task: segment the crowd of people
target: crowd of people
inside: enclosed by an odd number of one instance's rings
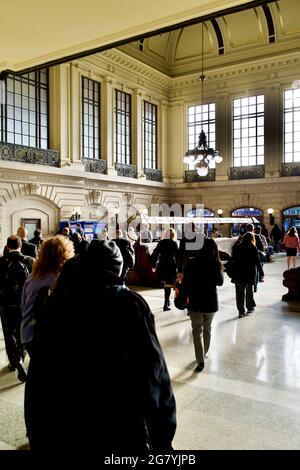
[[[88,446],[97,438],[86,431],[91,428],[94,420],[98,423],[105,449],[110,450],[141,452],[150,449],[167,451],[171,449],[176,426],[176,405],[166,364],[155,330],[154,316],[143,297],[126,287],[126,274],[135,262],[134,244],[138,238],[132,229],[126,235],[118,228],[115,239],[109,240],[107,230],[103,229],[93,241],[88,241],[79,223],[75,232],[67,225],[54,236],[43,240],[42,230],[36,230],[30,242],[26,229],[21,227],[9,237],[0,260],[0,303],[2,327],[10,371],[17,371],[19,382],[25,382],[25,419],[30,448],[39,451],[47,450],[53,428],[55,429],[55,449],[62,452],[79,439]],[[152,268],[164,289],[163,312],[171,309],[171,290],[176,285],[175,307],[186,310],[191,322],[197,373],[204,369],[210,345],[212,320],[219,307],[217,288],[224,283],[224,270],[235,284],[236,302],[239,319],[252,313],[256,306],[254,296],[259,282],[264,282],[264,262],[272,260],[269,238],[263,227],[247,225],[233,246],[231,257],[219,251],[215,239],[197,232],[194,224],[187,224],[178,245],[174,228],[167,229],[153,251],[151,258]],[[295,227],[291,227],[283,239],[289,269],[291,264],[295,267],[296,254],[300,249],[299,238]],[[92,382],[96,371],[106,380],[101,389],[101,406],[95,408],[99,391]],[[149,227],[144,227],[142,240],[151,240]],[[279,243],[278,234],[274,227],[270,236]],[[30,358],[28,371],[23,363],[27,352]],[[274,242],[274,251],[280,248]],[[79,370],[82,377],[77,382]]]

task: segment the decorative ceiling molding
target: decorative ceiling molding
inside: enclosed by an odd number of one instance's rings
[[[280,71],[287,70],[291,77],[291,67],[298,70],[300,66],[300,52],[297,52],[285,57],[271,57],[267,59],[250,62],[216,70],[212,70],[206,71],[206,79],[205,86],[209,86],[210,82],[214,84],[219,81],[231,80],[236,77],[247,76],[248,81],[251,75],[265,73],[270,71],[274,72],[273,78],[277,78]],[[172,79],[171,84],[171,90],[179,89],[194,86],[200,86],[199,77],[198,73],[185,77]]]

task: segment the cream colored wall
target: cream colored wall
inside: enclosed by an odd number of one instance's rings
[[[14,0],[13,2],[1,1],[0,30],[0,70],[10,69],[17,71],[70,55],[95,48],[167,26],[229,7],[245,3],[245,0],[187,0],[183,2],[179,0],[166,1],[156,0],[142,3],[136,0],[114,0],[110,2],[95,0],[76,1],[72,0],[48,0],[41,2],[34,0]]]
[[[37,217],[38,210],[49,235],[57,228],[59,220],[69,218],[75,206],[80,207],[84,219],[98,218],[105,208],[113,210],[126,203],[150,209],[151,204],[164,202],[196,205],[201,203],[214,211],[222,207],[225,216],[237,207],[246,206],[257,207],[263,210],[268,224],[267,207],[274,207],[275,222],[279,222],[280,210],[289,206],[300,204],[299,177],[279,178],[279,171],[281,159],[282,127],[280,120],[282,90],[290,87],[300,74],[300,56],[298,52],[258,61],[238,64],[219,69],[210,68],[206,75],[204,101],[216,101],[218,112],[217,126],[218,134],[217,146],[224,158],[224,162],[217,166],[215,182],[184,184],[182,179],[185,170],[182,158],[187,148],[185,133],[187,105],[200,103],[200,94],[198,74],[173,79],[133,59],[119,51],[111,50],[102,54],[52,68],[50,72],[50,146],[61,152],[62,168],[55,168],[1,161],[0,178],[0,217],[2,242],[18,224],[23,212],[29,217]],[[231,163],[231,102],[233,97],[242,96],[252,93],[265,93],[266,138],[266,179],[228,181],[227,170]],[[85,172],[81,162],[80,147],[81,121],[80,108],[81,76],[86,76],[101,82],[102,108],[104,118],[102,124],[102,157],[108,161],[108,175],[103,175]],[[132,93],[134,128],[133,158],[138,167],[138,179],[117,177],[114,169],[113,154],[113,97],[114,87]],[[164,184],[144,180],[141,156],[141,119],[143,98],[158,105],[159,127],[159,161],[164,173]],[[44,219],[47,212],[49,220]]]

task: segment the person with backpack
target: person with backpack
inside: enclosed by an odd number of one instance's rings
[[[40,310],[44,302],[48,296],[48,292],[53,289],[57,278],[66,260],[74,256],[74,248],[72,242],[62,235],[58,235],[50,238],[43,242],[40,249],[38,260],[34,265],[31,273],[24,283],[21,302],[21,312],[22,316],[21,327],[21,341],[31,358],[32,352],[32,343],[34,336],[34,332]]]
[[[21,315],[20,306],[23,286],[32,269],[33,264],[35,260],[31,257],[21,254],[22,241],[19,236],[13,235],[7,239],[7,254],[0,259],[0,296],[1,316],[2,326],[6,351],[8,357],[10,371],[18,370],[18,379],[23,383],[26,379],[26,370],[23,363],[25,353],[24,348],[21,343],[20,331],[21,321]]]
[[[87,467],[99,457],[99,444],[104,454],[115,453],[130,455],[140,455],[150,450],[170,453],[176,426],[176,407],[170,379],[161,347],[155,329],[154,317],[146,301],[137,293],[123,286],[120,277],[123,260],[119,249],[113,241],[103,240],[92,240],[85,256],[69,259],[64,265],[55,287],[36,326],[32,357],[30,361],[25,390],[25,422],[31,450],[43,459],[45,455],[70,463],[75,442],[80,443],[73,455],[77,462],[82,456]],[[96,385],[101,378],[101,386]]]

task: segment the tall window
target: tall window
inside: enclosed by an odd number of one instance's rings
[[[98,159],[100,158],[100,84],[96,81],[83,77],[82,78],[82,157]]]
[[[5,82],[0,108],[0,135],[1,141],[16,144],[35,147],[44,149],[48,148],[48,69],[42,69],[37,71],[21,75],[8,75]]]
[[[143,121],[143,140],[144,162],[144,168],[149,169],[157,169],[157,106],[144,100]]]
[[[118,163],[131,164],[131,95],[120,91],[115,89],[115,104],[114,108],[115,120],[115,128],[114,132],[115,136],[115,161]]]
[[[300,162],[300,88],[296,89],[286,90],[284,93],[284,162],[288,163],[293,162]]]
[[[244,166],[260,165],[264,164],[264,98],[263,94],[258,96],[254,96],[233,100],[233,164],[235,167]]]
[[[197,146],[199,139],[199,135],[203,127],[203,129],[207,138],[207,143],[210,147],[215,148],[216,133],[215,132],[215,103],[211,103],[209,104],[192,106],[188,107],[188,149],[191,150]],[[189,166],[190,169],[195,168],[193,164]]]

